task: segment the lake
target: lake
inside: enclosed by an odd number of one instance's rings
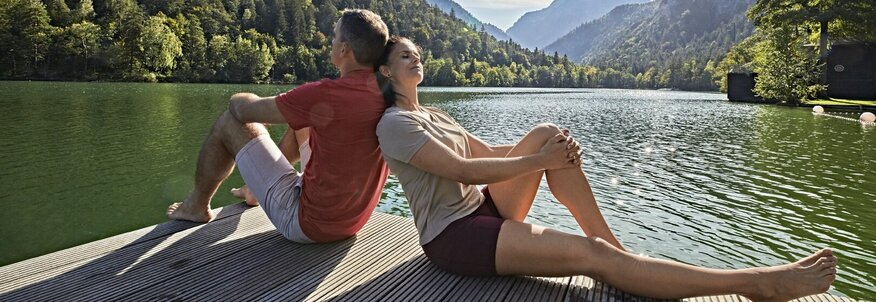
[[[493,144],[513,143],[537,123],[552,122],[569,129],[585,149],[583,165],[604,215],[622,244],[637,253],[717,268],[733,268],[780,264],[802,257],[821,247],[832,247],[840,258],[839,274],[831,293],[862,299],[876,297],[876,173],[876,128],[843,119],[815,116],[808,109],[731,103],[722,94],[685,92],[603,89],[423,88],[420,101],[447,111],[472,133]],[[23,82],[0,82],[0,102],[5,108],[0,124],[0,206],[0,266],[165,221],[164,209],[170,203],[184,198],[191,187],[197,152],[212,122],[226,107],[227,98],[234,92],[247,91],[269,96],[287,90],[292,86],[256,85]],[[544,182],[527,221],[582,235],[571,215],[550,195]],[[377,211],[411,216],[398,182],[391,177]],[[214,208],[238,202],[227,191],[243,183],[236,171],[216,194]],[[276,140],[283,133],[283,125],[270,129]]]

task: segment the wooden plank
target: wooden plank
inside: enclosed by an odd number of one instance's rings
[[[590,301],[593,299],[588,299],[589,290],[588,289],[593,286],[593,280],[585,276],[573,276],[570,281],[569,289],[566,293],[566,298],[565,296],[564,301],[571,302],[577,302]]]
[[[351,261],[346,261],[337,267],[335,273],[330,275],[318,286],[316,290],[307,296],[306,301],[317,301],[332,297],[360,286],[368,286],[369,282],[386,272],[392,267],[406,260],[413,259],[419,252],[419,248],[412,244],[401,246],[387,242],[383,242],[383,246],[360,250],[354,249],[348,257]],[[400,236],[392,239],[402,239],[409,243],[416,241],[416,232],[397,234]]]
[[[352,246],[354,242],[376,235],[379,231],[392,226],[389,219],[374,217],[359,233],[355,239],[350,239],[335,243],[306,245],[293,243],[279,236],[242,250],[229,256],[165,280],[141,291],[136,292],[121,299],[132,301],[157,300],[201,300],[205,301],[226,300],[246,300],[273,288],[278,281],[301,275],[312,274],[315,266],[322,262],[337,261],[332,259],[343,253]]]
[[[258,300],[282,301],[293,300],[309,300],[318,299],[322,296],[327,294],[337,286],[352,286],[350,280],[355,275],[368,275],[369,265],[379,268],[392,266],[385,260],[380,260],[382,256],[389,255],[392,251],[397,250],[400,244],[414,242],[416,233],[412,231],[413,226],[410,220],[405,221],[398,217],[392,217],[397,222],[372,240],[362,240],[353,245],[340,261],[331,265],[329,270],[315,278],[304,281],[315,284],[310,290],[306,291],[295,290],[300,286],[301,281],[293,279],[285,282],[256,298]],[[371,273],[379,274],[379,270]]]
[[[117,250],[123,248],[145,243],[186,229],[204,224],[181,221],[168,221],[157,225],[142,228],[137,230],[81,245],[0,267],[0,285],[9,283],[19,279],[46,271],[98,257]],[[212,210],[217,214],[214,222],[233,216],[238,215],[248,208],[243,202]],[[0,288],[0,293],[4,292]]]
[[[583,276],[559,278],[507,277],[476,278],[449,274],[432,265],[421,252],[412,220],[377,212],[355,238],[329,244],[299,245],[287,241],[278,234],[260,209],[250,209],[241,203],[221,209],[218,219],[208,224],[195,224],[172,221],[17,263],[0,268],[0,278],[0,301],[63,300],[187,300],[202,301],[235,300],[430,301],[536,301],[664,301],[634,296]],[[734,295],[689,298],[683,300],[700,302],[727,301],[742,302],[748,299]],[[795,300],[799,302],[828,301],[854,302],[850,299],[823,294]]]
[[[197,296],[196,300],[212,301],[219,300],[255,300],[258,296],[272,292],[279,285],[285,282],[291,282],[294,286],[290,291],[311,291],[320,282],[322,277],[329,273],[343,258],[356,242],[364,241],[371,236],[376,236],[378,231],[393,226],[390,218],[372,217],[370,221],[359,233],[355,238],[348,239],[337,243],[305,245],[298,248],[302,250],[293,255],[287,252],[287,256],[275,258],[261,267],[248,278],[243,278],[221,288],[208,290]]]
[[[417,273],[423,265],[427,265],[426,257],[420,253],[419,255],[397,264],[391,269],[372,280],[372,281],[350,289],[333,297],[326,299],[328,301],[384,301],[384,297],[401,285],[402,281]]]
[[[385,301],[443,301],[448,294],[454,290],[456,286],[464,277],[446,272],[429,263],[425,258],[419,258],[427,262],[426,265],[421,266],[417,272],[409,278],[403,281],[401,285],[394,291],[385,296]]]
[[[463,279],[457,286],[453,292],[447,297],[447,301],[504,301],[510,292],[515,280],[515,277],[469,277]]]
[[[565,296],[565,292],[568,287],[571,277],[559,278],[548,278],[526,277],[514,277],[516,279],[511,291],[505,301],[531,301],[536,300],[559,301]]]
[[[417,272],[425,262],[425,258],[418,243],[416,230],[409,221],[400,221],[396,227],[406,226],[404,231],[398,238],[390,238],[386,236],[380,237],[388,241],[383,244],[390,248],[384,255],[377,254],[378,260],[373,263],[364,262],[368,266],[366,271],[358,271],[345,267],[339,269],[345,270],[346,274],[355,276],[348,281],[333,287],[331,282],[322,287],[322,293],[318,291],[311,294],[307,300],[354,301],[382,301],[384,296],[401,285],[401,282]],[[388,243],[392,241],[399,241],[404,238],[410,238],[397,246]],[[361,256],[353,255],[351,257],[356,258]]]
[[[208,224],[195,225],[180,232],[167,236],[143,240],[134,239],[136,243],[127,245],[108,253],[100,253],[95,257],[51,269],[47,271],[42,271],[0,285],[0,301],[4,298],[26,297],[30,299],[49,299],[87,286],[92,283],[124,273],[133,268],[144,267],[143,261],[156,254],[160,257],[166,257],[178,253],[185,253],[186,249],[172,250],[164,250],[182,236],[194,233],[200,234],[182,242],[201,242],[221,239],[224,235],[233,232],[239,222],[241,212],[232,208],[235,214],[226,216]],[[68,256],[68,253],[53,253],[57,256]],[[120,237],[127,241],[130,237],[125,234]],[[108,241],[119,242],[116,238],[107,238]],[[260,226],[262,224],[256,223],[252,227]],[[140,234],[139,230],[132,233]]]
[[[253,209],[243,213],[238,219],[226,219],[216,224],[209,224],[179,232],[168,237],[152,249],[144,253],[126,267],[115,267],[101,274],[89,276],[86,280],[81,280],[75,290],[66,290],[55,295],[66,300],[103,300],[116,298],[147,287],[153,284],[222,257],[239,249],[278,236],[260,209]]]

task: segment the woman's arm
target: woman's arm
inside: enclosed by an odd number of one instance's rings
[[[505,157],[513,149],[515,145],[490,145],[474,135],[468,132],[466,132],[467,139],[472,153],[472,157],[476,158],[497,157]]]
[[[409,163],[430,173],[466,184],[482,184],[499,182],[513,178],[523,174],[546,169],[559,169],[577,166],[581,163],[576,150],[568,150],[565,135],[557,134],[544,145],[539,153],[531,155],[514,157],[482,158],[463,158],[435,139],[430,137],[428,141],[415,153]]]
[[[515,146],[515,144],[505,145],[491,145],[482,140],[478,137],[466,131],[467,140],[470,146],[472,154],[472,157],[476,158],[493,157],[506,157]],[[570,134],[568,129],[562,129],[562,132],[568,137]]]

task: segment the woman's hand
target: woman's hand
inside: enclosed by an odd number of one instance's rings
[[[583,152],[578,142],[574,138],[569,135],[568,130],[564,130],[564,132],[567,137],[566,144],[567,142],[567,149],[570,151],[567,156],[571,162],[579,166],[581,162],[581,157]]]
[[[580,165],[580,146],[572,139],[564,134],[560,133],[549,139],[540,150],[538,155],[543,167],[548,170],[557,169],[561,169],[573,167]]]

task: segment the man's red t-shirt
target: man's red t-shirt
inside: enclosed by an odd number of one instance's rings
[[[309,144],[312,150],[312,155],[303,175],[302,192],[299,209],[300,225],[304,233],[309,239],[319,242],[335,241],[352,236],[364,226],[379,200],[388,174],[388,170],[379,147],[375,129],[385,109],[384,102],[373,72],[357,71],[335,80],[325,79],[300,86],[276,97],[277,106],[292,129],[312,127]]]

